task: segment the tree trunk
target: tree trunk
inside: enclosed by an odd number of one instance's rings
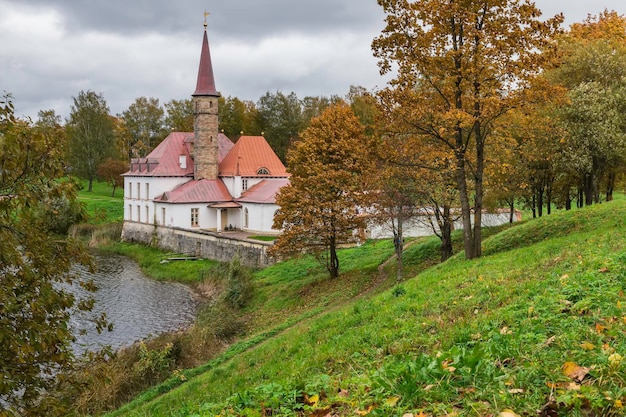
[[[461,206],[461,210],[463,227],[463,238],[465,255],[466,259],[473,259],[475,255],[473,233],[471,221],[471,210],[470,206],[466,180],[465,161],[462,154],[458,153],[457,157],[455,177],[457,184]]]
[[[606,195],[606,201],[608,202],[613,200],[613,191],[616,179],[616,177],[615,173],[609,173],[608,176],[607,180]]]
[[[115,192],[117,187],[116,184],[113,184],[113,188],[112,195],[113,199],[115,196]]]
[[[444,205],[443,210],[443,220],[441,230],[441,260],[442,262],[450,258],[453,254],[453,249],[451,235],[453,228],[453,223],[451,217],[451,209],[449,205]]]
[[[514,222],[515,206],[514,200],[511,200],[509,203],[510,214],[509,215],[509,223],[513,223]]]
[[[397,228],[394,234],[394,245],[397,262],[397,268],[396,279],[398,283],[402,281],[403,277],[403,245],[404,241],[403,234],[403,226],[402,207],[398,207],[399,210],[397,218]]]
[[[88,190],[86,191],[91,192],[92,192],[93,179],[91,178],[89,178],[88,185]]]
[[[337,278],[339,275],[339,260],[337,256],[336,240],[335,237],[331,237],[330,249],[329,272],[331,278]]]

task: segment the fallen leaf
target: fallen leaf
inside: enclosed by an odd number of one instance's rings
[[[507,391],[511,394],[520,394],[524,392],[524,390],[519,388],[512,388],[514,389],[510,389]]]
[[[580,347],[585,350],[591,350],[595,349],[596,346],[593,344],[587,341],[580,344]]]
[[[499,417],[522,417],[513,411],[509,409],[507,409],[500,412]]]
[[[581,386],[575,382],[569,382],[567,386],[565,387],[567,391],[579,391],[581,388]]]
[[[581,382],[586,376],[589,372],[591,368],[583,367],[573,362],[565,362],[563,365],[563,371],[566,376],[577,382]]]
[[[609,268],[607,267],[603,267],[599,269],[598,272],[602,273],[606,273],[609,272]]]
[[[599,323],[596,323],[595,326],[596,333],[601,334],[603,333],[606,328],[607,327]]]
[[[384,404],[389,407],[395,407],[398,402],[400,399],[401,398],[397,396],[393,396],[386,399]]]
[[[370,413],[373,407],[371,405],[366,409],[368,410],[358,410],[355,412],[359,415],[366,415]]]
[[[307,404],[312,406],[316,406],[319,401],[319,395],[315,395],[308,397],[307,395],[306,400]]]
[[[509,326],[504,326],[504,327],[500,329],[500,334],[503,335],[508,335],[512,334],[512,331],[507,327]]]
[[[616,401],[615,399],[614,406],[616,408],[621,409],[623,408],[623,404],[621,400],[617,399]]]
[[[349,391],[348,391],[344,389],[340,389],[337,395],[340,397],[345,398],[349,396]]]

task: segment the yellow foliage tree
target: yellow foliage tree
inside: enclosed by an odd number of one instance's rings
[[[552,40],[563,19],[560,15],[543,22],[539,20],[541,13],[529,0],[424,0],[420,1],[398,0],[378,0],[386,14],[386,27],[372,46],[383,74],[397,69],[397,75],[381,94],[384,101],[401,110],[404,129],[409,133],[415,133],[445,150],[454,164],[454,176],[459,195],[463,224],[465,257],[470,258],[481,256],[481,219],[483,204],[486,144],[498,119],[511,108],[521,104],[519,93],[553,58],[549,53]]]

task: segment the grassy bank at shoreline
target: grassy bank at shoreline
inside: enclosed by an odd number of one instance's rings
[[[136,397],[110,416],[362,416],[443,416],[532,415],[559,416],[622,416],[626,395],[626,202],[620,197],[615,201],[499,228],[485,230],[484,257],[466,262],[461,253],[439,265],[438,238],[423,238],[410,243],[405,252],[405,282],[396,286],[392,243],[385,240],[341,251],[342,276],[335,280],[328,279],[325,271],[310,258],[295,259],[258,271],[248,271],[253,291],[244,306],[234,309],[221,302],[230,277],[237,276],[237,269],[227,265],[209,266],[202,282],[185,279],[216,297],[213,306],[200,315],[192,333],[170,335],[134,354],[136,361],[90,363],[91,374],[116,366],[122,390],[139,367],[161,369],[160,375],[146,375],[154,382],[165,381],[141,393],[115,391],[116,378],[95,386],[88,399],[101,398],[101,408],[81,411],[96,415]],[[187,361],[176,357],[180,344],[199,350],[213,348],[209,356]],[[162,257],[131,246],[126,249],[153,264]],[[455,232],[455,250],[460,250],[460,235]]]

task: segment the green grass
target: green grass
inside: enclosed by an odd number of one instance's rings
[[[124,192],[122,188],[117,189],[114,198],[112,195],[112,187],[105,182],[94,181],[92,185],[92,191],[88,192],[88,181],[80,180],[81,188],[79,195],[79,201],[84,204],[85,210],[88,216],[88,222],[92,224],[100,224],[122,222],[124,214],[123,194]]]
[[[623,415],[626,389],[626,203],[621,200],[584,209],[558,213],[505,230],[485,240],[483,258],[466,262],[461,254],[440,265],[434,266],[402,284],[402,291],[388,289],[377,295],[362,297],[354,302],[334,301],[344,279],[357,281],[375,270],[392,250],[389,243],[370,244],[346,253],[336,292],[319,291],[330,296],[327,303],[317,300],[313,311],[327,311],[316,316],[307,315],[189,374],[188,381],[163,386],[112,415],[147,416],[247,416],[346,415],[401,416],[405,413],[468,416],[496,415],[508,408],[520,415]],[[255,281],[265,296],[261,303],[276,304],[276,312],[289,307],[289,299],[305,289],[310,293],[328,284],[310,259],[305,258],[257,273]],[[437,241],[428,238],[406,249],[406,266],[418,269],[431,265],[432,257],[423,253],[436,253]]]
[[[264,241],[269,242],[273,241],[277,238],[275,237],[277,236],[254,235],[256,236],[250,236],[249,239]]]

